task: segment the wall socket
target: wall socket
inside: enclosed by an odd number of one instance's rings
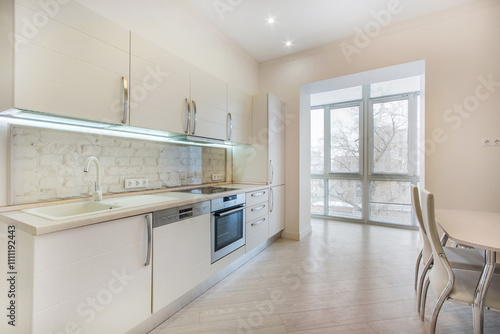
[[[485,147],[500,146],[500,138],[498,137],[496,138],[482,138],[481,141],[481,146]]]
[[[212,174],[212,180],[215,181],[222,181],[224,176],[224,174]]]
[[[146,178],[139,178],[137,179],[125,179],[125,187],[126,189],[135,188],[146,188],[148,185],[148,179]]]

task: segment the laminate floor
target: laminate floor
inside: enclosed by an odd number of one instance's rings
[[[223,333],[240,334],[261,333],[330,334],[372,334],[376,333],[393,334],[427,334],[433,307],[436,299],[429,289],[425,322],[421,322],[418,317],[414,287],[414,266],[418,252],[418,232],[395,228],[354,224],[326,220],[312,219],[313,232],[301,241],[281,239],[276,242],[156,328],[149,334],[208,333],[219,334]],[[438,318],[437,333],[472,334],[472,309],[467,306],[446,302]],[[500,333],[500,313],[485,310],[485,334]]]

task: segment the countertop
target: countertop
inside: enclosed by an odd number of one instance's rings
[[[233,188],[235,190],[226,192],[206,195],[202,194],[194,194],[174,191],[156,192],[152,194],[156,197],[165,197],[164,201],[155,201],[155,203],[150,203],[139,205],[135,205],[107,211],[103,211],[83,216],[60,220],[50,220],[25,212],[22,210],[7,212],[0,214],[0,222],[10,225],[14,225],[18,229],[36,236],[65,230],[95,224],[127,217],[149,213],[154,211],[166,209],[213,199],[226,196],[268,188],[268,185],[230,184],[218,185],[219,186]],[[114,200],[113,199],[105,199],[106,203]],[[141,196],[139,195],[131,194],[131,196]],[[127,199],[125,196],[120,199]]]

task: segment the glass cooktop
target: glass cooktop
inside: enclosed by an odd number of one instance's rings
[[[218,187],[199,187],[201,188],[197,188],[186,190],[178,190],[175,192],[183,192],[195,194],[212,194],[230,191],[236,190],[236,188]]]

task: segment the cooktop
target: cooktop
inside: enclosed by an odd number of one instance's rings
[[[195,194],[212,194],[236,190],[236,188],[220,187],[199,187],[201,188],[197,188],[186,190],[178,190],[175,192],[183,192]]]

